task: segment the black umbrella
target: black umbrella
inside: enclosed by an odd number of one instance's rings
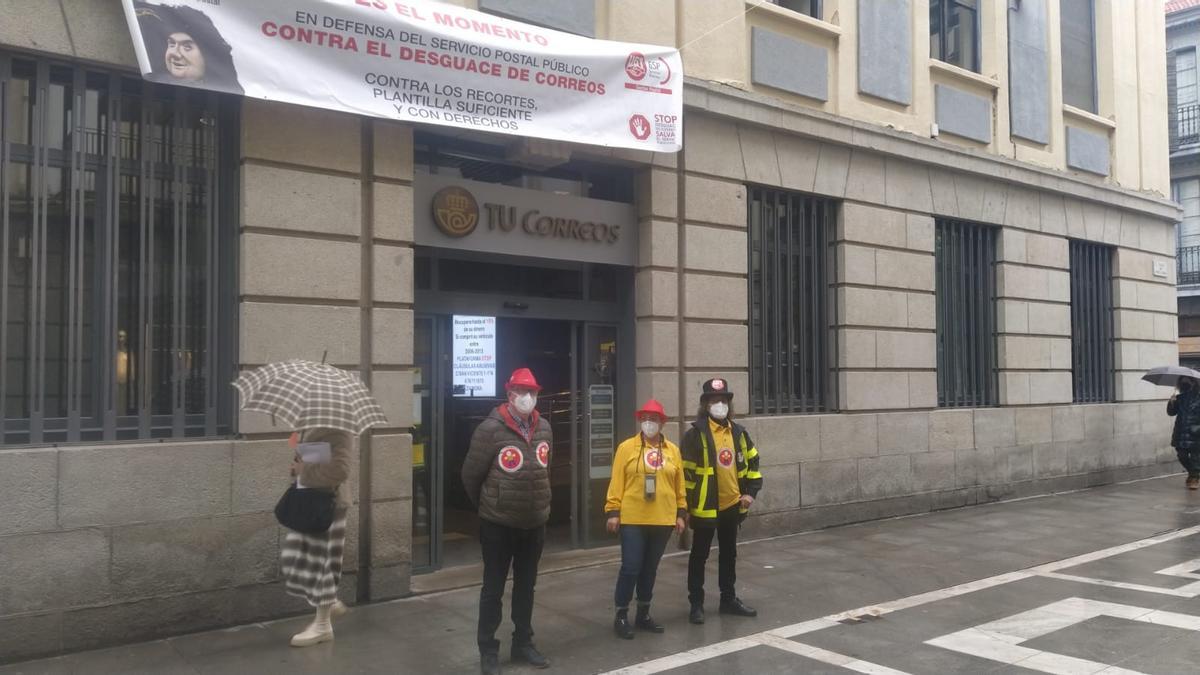
[[[1192,378],[1200,381],[1200,372],[1192,369],[1181,366],[1164,366],[1154,368],[1147,372],[1141,379],[1156,385],[1165,386],[1177,386],[1180,378]]]

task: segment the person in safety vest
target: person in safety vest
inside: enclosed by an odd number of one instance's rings
[[[649,611],[658,566],[672,532],[682,532],[685,526],[686,502],[681,454],[678,447],[665,438],[660,429],[667,419],[662,404],[651,398],[634,414],[641,428],[637,435],[624,441],[616,450],[605,508],[608,532],[619,533],[622,560],[616,583],[614,631],[619,638],[632,639],[635,631],[628,620],[628,607],[636,589],[637,601],[636,628],[662,634],[665,628],[651,618]]]
[[[693,531],[693,543],[689,557],[688,584],[690,607],[689,621],[694,624],[704,624],[704,585],[705,567],[714,536],[719,540],[719,566],[720,614],[756,617],[758,612],[743,603],[735,594],[737,537],[739,527],[762,486],[759,454],[744,427],[732,421],[732,394],[725,379],[713,378],[703,384],[698,415],[683,437],[682,452],[689,523]]]
[[[513,372],[506,386],[508,401],[499,405],[474,431],[462,470],[462,480],[467,494],[479,510],[480,538],[484,567],[479,609],[477,640],[481,656],[481,672],[490,675],[500,673],[498,657],[500,643],[494,637],[501,622],[504,587],[511,567],[513,578],[511,618],[514,624],[511,651],[512,660],[526,662],[537,668],[547,668],[550,662],[533,646],[532,615],[535,583],[550,510],[551,492],[548,468],[551,458],[552,434],[550,424],[536,411],[536,400],[540,387],[529,368],[521,368]]]

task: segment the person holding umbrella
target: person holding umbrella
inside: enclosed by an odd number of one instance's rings
[[[1171,443],[1176,450],[1178,459],[1187,473],[1186,486],[1190,491],[1200,489],[1200,381],[1190,377],[1180,377],[1176,391],[1167,402],[1167,415],[1175,417]]]
[[[292,646],[305,647],[333,640],[331,619],[348,611],[337,597],[342,570],[347,514],[353,499],[349,484],[355,438],[373,426],[386,424],[386,417],[363,383],[354,374],[323,363],[295,360],[270,364],[241,376],[232,385],[239,391],[243,410],[268,414],[297,430],[288,442],[296,452],[290,465],[294,481],[276,507],[276,517],[288,530],[281,551],[281,567],[287,593],[304,598],[315,610],[315,616],[306,629],[290,638]]]
[[[665,628],[650,617],[649,610],[658,566],[671,534],[684,531],[687,506],[680,452],[677,446],[665,438],[660,429],[667,419],[662,404],[651,398],[634,414],[641,427],[639,433],[620,444],[616,450],[606,501],[607,528],[610,533],[619,533],[622,559],[616,583],[614,631],[621,639],[633,639],[634,631],[628,620],[628,608],[636,587],[637,601],[636,628],[662,634]]]
[[[720,613],[753,618],[758,613],[743,603],[735,593],[738,530],[762,486],[759,453],[744,427],[734,422],[732,407],[733,395],[725,379],[715,378],[703,383],[699,409],[696,419],[684,435],[682,451],[689,521],[693,534],[687,580],[690,606],[689,621],[694,624],[704,624],[704,596],[705,568],[714,536],[719,543],[719,565]]]

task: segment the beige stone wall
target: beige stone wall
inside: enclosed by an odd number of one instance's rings
[[[347,545],[352,554],[347,569],[358,567],[359,523],[368,523],[371,531],[364,550],[371,552],[361,567],[370,573],[370,598],[377,599],[407,594],[411,559],[411,447],[413,362],[412,131],[408,126],[319,110],[248,100],[243,107],[242,170],[240,365],[242,370],[289,358],[327,359],[331,364],[364,374],[389,419],[389,426],[364,436],[359,447],[369,463],[370,485],[357,485],[361,500],[349,517],[355,521]],[[239,432],[276,445],[287,430],[274,428],[266,416],[242,413]]]

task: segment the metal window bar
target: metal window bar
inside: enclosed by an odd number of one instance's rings
[[[938,219],[936,223],[936,240],[935,244],[937,373],[938,403],[939,407],[982,407],[997,405],[995,333],[995,228],[959,221]]]
[[[748,207],[749,248],[750,364],[750,410],[757,414],[812,413],[832,410],[836,390],[833,383],[830,297],[832,285],[830,258],[834,227],[834,208],[830,201],[789,192],[751,186]]]
[[[1200,284],[1200,246],[1191,246],[1177,248],[1177,273],[1179,285],[1187,285]]]
[[[1181,147],[1200,143],[1200,104],[1190,104],[1177,107],[1174,121],[1177,132],[1170,149],[1174,151]]]
[[[0,364],[0,444],[11,445],[225,435],[229,430],[233,410],[227,384],[234,369],[231,309],[230,252],[236,242],[229,212],[236,200],[223,196],[221,173],[234,170],[223,122],[233,110],[217,95],[152,84],[96,69],[0,51],[0,344],[6,345]]]
[[[1115,400],[1115,367],[1113,323],[1113,308],[1112,247],[1095,243],[1073,240],[1070,243],[1070,258],[1073,401],[1079,403],[1111,402]]]

